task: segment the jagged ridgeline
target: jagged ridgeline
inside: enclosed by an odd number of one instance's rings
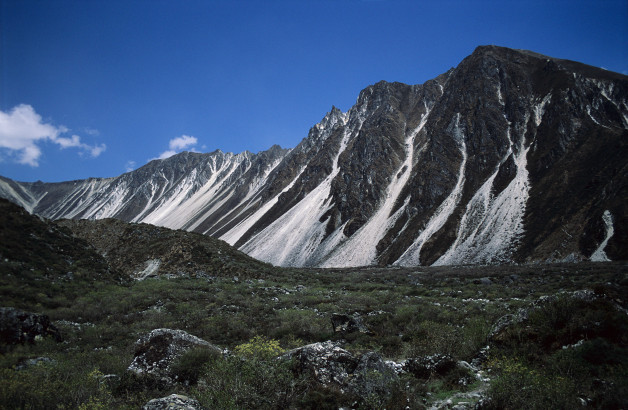
[[[283,266],[435,265],[546,261],[609,260],[628,259],[628,77],[584,64],[501,47],[482,46],[453,69],[421,85],[380,82],[361,91],[356,103],[346,114],[334,107],[297,147],[289,150],[275,146],[261,153],[183,153],[114,178],[52,183],[23,183],[0,178],[1,195],[46,218],[95,219],[112,218],[204,233],[224,240],[257,259]]]

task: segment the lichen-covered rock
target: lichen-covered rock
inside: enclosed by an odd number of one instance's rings
[[[53,325],[52,325],[48,316],[27,312],[11,307],[2,307],[0,310],[0,341],[2,345],[11,345],[28,343],[32,343],[39,337],[44,337],[51,336],[58,342],[63,340],[59,330]]]
[[[176,394],[172,394],[169,396],[150,400],[150,401],[141,408],[144,410],[200,410],[204,409],[196,399],[187,396]]]
[[[436,375],[442,376],[457,367],[457,363],[451,356],[443,354],[435,354],[433,355],[408,359],[405,364],[406,370],[409,373],[420,379],[426,379]]]
[[[281,357],[285,358],[294,359],[296,363],[297,371],[300,373],[310,374],[315,380],[324,385],[328,386],[333,384],[346,387],[350,377],[358,365],[358,361],[351,353],[341,347],[336,343],[328,341],[321,343],[314,343],[294,349],[286,353]]]
[[[375,394],[382,397],[386,396],[391,392],[390,385],[399,379],[394,368],[384,361],[378,353],[374,352],[367,352],[360,357],[356,368],[351,379],[350,388],[360,396],[365,397]]]
[[[176,382],[176,375],[172,375],[171,368],[176,359],[189,350],[195,348],[205,348],[220,354],[222,350],[206,341],[181,330],[165,329],[155,329],[143,336],[136,342],[134,359],[128,368],[128,370],[140,375],[147,375],[152,376],[167,384],[171,384]]]
[[[397,380],[398,376],[392,366],[383,360],[380,355],[374,352],[368,352],[357,358],[346,350],[341,348],[337,343],[328,341],[323,343],[315,343],[292,350],[284,354],[281,358],[294,360],[297,372],[301,374],[308,374],[317,382],[326,387],[335,387],[346,393],[350,393],[365,397],[372,393],[387,394],[391,383]]]

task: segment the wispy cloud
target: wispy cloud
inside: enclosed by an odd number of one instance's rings
[[[18,163],[35,167],[39,165],[39,160],[42,155],[42,151],[39,145],[43,142],[48,141],[58,144],[61,149],[74,148],[81,149],[80,154],[87,154],[92,157],[96,157],[106,150],[105,144],[91,145],[83,143],[78,135],[73,135],[69,137],[61,136],[71,131],[64,126],[56,126],[42,121],[42,117],[36,113],[33,107],[27,104],[21,104],[6,112],[0,110],[0,146],[11,156],[15,156]]]
[[[188,150],[195,151],[194,147],[198,141],[196,137],[186,135],[182,135],[182,136],[174,138],[169,141],[169,149],[163,152],[157,157],[150,160],[159,159],[165,159],[170,157],[184,150]]]
[[[125,168],[126,172],[130,172],[134,170],[136,166],[136,162],[131,160],[130,160],[125,164]]]
[[[192,136],[182,135],[183,136],[172,139],[169,143],[170,150],[182,150],[189,147],[193,146],[197,144],[197,138]]]

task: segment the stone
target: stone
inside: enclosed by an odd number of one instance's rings
[[[328,341],[326,342],[320,342],[311,344],[294,349],[281,356],[282,358],[295,360],[297,372],[301,374],[310,374],[316,381],[325,386],[336,385],[342,387],[346,387],[349,381],[350,376],[355,370],[358,364],[358,360],[349,352],[341,347],[336,343]]]
[[[457,367],[457,363],[451,356],[443,354],[436,354],[428,356],[424,356],[416,358],[407,359],[405,366],[406,371],[411,374],[420,379],[427,379],[433,376],[442,376]]]
[[[166,397],[153,399],[151,400],[142,407],[142,410],[200,410],[204,409],[196,399],[184,395],[176,394],[172,394]]]
[[[48,316],[27,312],[11,307],[2,307],[0,310],[0,341],[4,345],[13,345],[18,344],[33,343],[40,337],[52,337],[55,341],[60,342],[63,340],[59,330],[53,325],[52,325]]]
[[[354,356],[346,350],[341,348],[337,343],[328,341],[323,343],[315,343],[294,349],[284,354],[281,358],[294,360],[297,373],[302,374],[308,374],[317,382],[326,387],[338,388],[341,392],[354,394],[359,397],[366,397],[372,394],[383,395],[388,395],[391,390],[389,385],[399,379],[391,361],[386,363],[377,352],[368,352],[359,357]]]
[[[398,377],[395,369],[382,359],[382,358],[377,352],[366,352],[359,359],[350,384],[350,388],[361,397],[367,397],[373,394],[384,397],[389,395],[391,390],[390,388],[391,384],[397,381]]]
[[[487,277],[481,277],[483,278],[475,279],[473,281],[474,284],[489,285],[493,284],[493,283],[491,279]]]
[[[172,364],[182,355],[186,352],[194,348],[205,348],[213,351],[218,354],[222,354],[222,350],[206,341],[181,330],[163,329],[155,329],[138,339],[135,345],[135,352],[133,360],[127,369],[139,375],[148,375],[158,379],[165,384],[170,385],[176,382],[176,375],[173,375],[171,371]]]
[[[352,333],[356,332],[365,333],[370,333],[369,329],[364,325],[360,316],[356,314],[352,316],[344,314],[333,313],[331,317],[332,326],[335,333]]]
[[[42,364],[51,364],[56,362],[52,359],[47,357],[38,357],[36,358],[26,359],[21,361],[15,366],[15,370],[24,370],[29,368],[30,367]]]

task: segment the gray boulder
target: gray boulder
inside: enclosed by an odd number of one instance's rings
[[[172,394],[169,396],[150,400],[150,401],[141,408],[144,410],[200,410],[204,409],[196,399],[187,396],[176,394]]]
[[[284,354],[282,358],[295,360],[297,373],[308,374],[324,386],[336,385],[345,388],[348,384],[350,376],[354,371],[358,365],[358,361],[351,353],[341,347],[336,343],[328,341],[326,342],[320,342],[311,344],[294,349]]]
[[[358,364],[355,370],[350,384],[350,388],[361,397],[368,397],[374,395],[382,397],[386,397],[391,393],[390,385],[398,380],[398,376],[395,370],[386,362],[382,358],[377,352],[367,352],[360,357]]]
[[[368,352],[359,357],[354,356],[346,350],[341,348],[337,343],[329,341],[322,343],[316,343],[300,347],[284,354],[281,358],[294,360],[297,372],[301,374],[308,374],[316,381],[326,387],[335,387],[346,393],[353,393],[359,396],[366,396],[372,393],[385,394],[389,391],[390,383],[397,380],[398,376],[392,367],[382,359],[380,355],[374,352]]]
[[[206,341],[181,330],[165,329],[156,329],[143,336],[136,342],[134,358],[128,369],[128,370],[140,375],[146,375],[154,377],[167,384],[172,384],[176,382],[177,377],[172,372],[172,365],[180,356],[191,349],[198,348],[205,348],[218,354],[222,354],[222,350]]]
[[[59,330],[53,325],[52,325],[48,316],[27,312],[11,307],[2,307],[0,310],[0,345],[11,345],[29,343],[33,343],[37,338],[51,336],[59,343],[63,340]]]

